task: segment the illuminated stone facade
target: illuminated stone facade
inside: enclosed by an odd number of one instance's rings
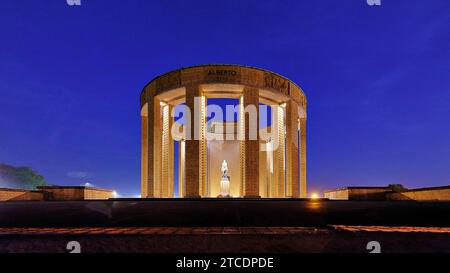
[[[80,186],[39,186],[37,190],[10,189],[0,188],[0,201],[41,201],[45,200],[56,201],[70,201],[93,200],[107,200],[114,197],[114,192],[111,190],[90,187]]]
[[[227,160],[230,170],[230,192],[233,197],[261,197],[265,198],[306,197],[306,98],[302,90],[291,81],[275,73],[257,68],[234,65],[205,65],[179,69],[159,76],[146,85],[141,94],[142,147],[141,170],[141,197],[146,198],[167,198],[174,197],[174,185],[178,185],[179,197],[197,198],[202,197],[217,197],[220,190],[220,165],[223,160]],[[239,100],[238,119],[236,123],[220,124],[224,131],[216,131],[207,121],[207,108],[209,98],[230,98]],[[259,128],[259,114],[256,121],[245,110],[249,105],[258,108],[261,103],[272,108],[271,125],[267,128]],[[181,130],[172,130],[174,107],[184,103],[192,112],[188,117],[191,125],[200,124],[196,127],[187,125],[180,126]],[[208,134],[223,134],[225,140],[209,140]],[[178,184],[174,179],[174,160],[178,162]],[[178,140],[179,152],[174,153],[174,139]],[[257,138],[249,137],[256,131]],[[269,147],[278,147],[271,151]],[[234,136],[229,140],[227,136]],[[179,158],[174,158],[175,153]]]

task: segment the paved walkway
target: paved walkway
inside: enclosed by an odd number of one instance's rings
[[[291,227],[94,227],[72,228],[0,228],[0,235],[250,235],[254,234],[267,235],[296,234],[310,234],[325,233],[334,230],[338,231],[357,232],[383,232],[416,233],[450,233],[450,227],[398,227],[376,226],[352,226],[336,225],[329,228]]]
[[[331,226],[337,230],[345,231],[358,232],[388,232],[393,233],[391,232],[408,233],[450,233],[450,227],[413,227],[403,226],[399,227],[379,226],[352,226],[337,225]]]
[[[384,227],[332,226],[324,228],[276,227],[241,228],[217,227],[212,228],[190,227],[112,227],[60,228],[0,228],[0,253],[10,252],[21,253],[69,253],[68,243],[75,241],[80,244],[82,253],[254,253],[288,253],[311,252],[353,252],[368,253],[367,243],[374,241],[379,242],[383,253],[413,252],[428,253],[443,252],[450,253],[450,228],[393,227]]]
[[[62,234],[73,235],[152,235],[207,235],[235,235],[246,234],[244,235],[257,234],[266,235],[270,234],[274,235],[279,234],[290,234],[327,232],[327,229],[322,229],[299,227],[209,227],[205,228],[197,227],[86,227],[82,228],[0,228],[0,235],[58,235]]]

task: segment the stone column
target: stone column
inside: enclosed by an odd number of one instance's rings
[[[256,88],[244,87],[243,94],[244,110],[248,106],[252,106],[256,108],[256,117],[251,117],[249,112],[245,111],[245,174],[244,172],[245,180],[244,197],[260,197],[259,190],[259,114],[258,116],[259,108],[259,90]]]
[[[147,104],[145,105],[147,114],[147,124],[143,130],[145,129],[146,133],[142,133],[146,135],[146,144],[143,145],[144,152],[146,157],[145,164],[144,168],[146,169],[146,179],[145,184],[146,182],[145,190],[147,190],[140,195],[145,198],[151,198],[155,197],[154,190],[154,145],[154,122],[155,114],[156,110],[154,106],[154,98],[153,94],[147,94]]]
[[[306,176],[306,118],[300,118],[300,196],[301,198],[305,198],[307,197]]]
[[[273,154],[274,158],[274,185],[275,189],[273,197],[280,198],[285,197],[285,139],[284,112],[284,108],[280,106],[275,106],[274,110],[272,115],[274,119],[272,125],[274,132],[275,141],[274,145],[275,145]]]
[[[148,191],[148,163],[147,165],[148,157],[148,128],[148,113],[146,117],[143,113],[141,116],[141,135],[142,133],[141,140],[141,197],[143,198],[147,198],[149,194]]]
[[[298,105],[292,99],[286,103],[286,160],[287,190],[287,196],[290,197],[297,198],[300,196],[299,192],[298,159],[298,117],[299,119],[298,110]]]
[[[267,155],[267,167],[268,179],[267,184],[268,182],[267,189],[267,196],[265,197],[275,197],[276,190],[274,180],[274,171],[276,168],[274,157],[274,153],[273,148],[274,143],[272,142],[276,138],[272,137],[271,136],[270,143],[267,144],[267,149],[268,149],[266,153]],[[272,118],[272,125],[274,124]]]
[[[152,145],[153,153],[153,187],[154,197],[162,197],[162,168],[163,164],[162,151],[162,146],[163,134],[161,133],[163,129],[162,125],[163,119],[160,102],[158,98],[154,97],[153,102],[153,138],[152,136],[153,141]]]
[[[238,128],[237,126],[238,131],[237,134],[240,146],[240,154],[239,158],[240,162],[240,178],[239,193],[239,197],[243,197],[244,196],[245,184],[245,165],[246,167],[245,160],[245,125],[244,104],[244,96],[241,96],[239,99]]]
[[[178,183],[178,189],[179,197],[185,197],[185,149],[185,142],[186,141],[183,140],[179,141],[179,151],[178,155],[179,159],[178,170],[179,170]]]
[[[199,170],[200,178],[199,184],[200,188],[199,193],[201,197],[208,197],[207,188],[207,174],[206,172],[207,168],[206,163],[207,165],[207,152],[206,129],[206,108],[207,104],[206,97],[200,92],[201,97],[200,98],[200,103],[199,107],[200,107],[199,115],[198,119],[200,123],[199,126],[200,133],[199,134],[200,139],[199,140],[200,147],[199,162]]]
[[[161,112],[161,130],[159,133],[161,140],[160,150],[159,152],[161,157],[160,172],[161,172],[160,179],[160,197],[165,198],[169,197],[170,185],[169,187],[171,174],[170,171],[170,128],[169,130],[170,123],[169,118],[170,120],[170,115],[169,111],[170,109],[169,105],[164,102],[160,102]]]
[[[169,105],[169,126],[168,130],[169,148],[169,157],[168,155],[169,163],[169,167],[168,188],[168,197],[173,199],[174,195],[174,144],[174,139],[170,129],[172,128],[174,121],[174,117],[173,119],[172,112],[174,107],[173,105]]]
[[[199,122],[199,117],[195,115],[195,97],[200,97],[201,93],[200,91],[200,87],[195,85],[189,85],[185,87],[186,89],[186,105],[190,110],[190,123],[186,130],[185,153],[185,176],[186,182],[185,193],[185,197],[190,198],[199,198],[200,196],[199,191],[200,187],[199,183],[200,179],[200,158],[201,147],[199,139],[199,132],[195,133],[194,130],[195,127],[194,124]]]

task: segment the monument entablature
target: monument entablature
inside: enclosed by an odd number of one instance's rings
[[[191,85],[198,86],[207,86],[207,83],[226,84],[232,84],[256,88],[264,90],[267,92],[273,92],[277,95],[283,95],[291,99],[304,108],[306,108],[307,101],[303,91],[296,84],[284,77],[272,72],[258,68],[234,65],[203,65],[183,68],[169,72],[155,78],[144,87],[141,94],[141,108],[148,102],[148,97],[155,96]]]

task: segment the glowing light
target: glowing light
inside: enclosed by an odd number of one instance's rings
[[[119,197],[119,193],[118,195],[117,191],[114,190],[112,193],[113,198],[115,198]]]
[[[161,101],[160,104],[160,106],[165,106],[168,104],[165,102]]]
[[[285,106],[286,108],[286,103],[283,103],[279,105],[284,108]]]
[[[319,194],[315,193],[312,193],[311,195],[311,199],[318,199],[319,198]]]

